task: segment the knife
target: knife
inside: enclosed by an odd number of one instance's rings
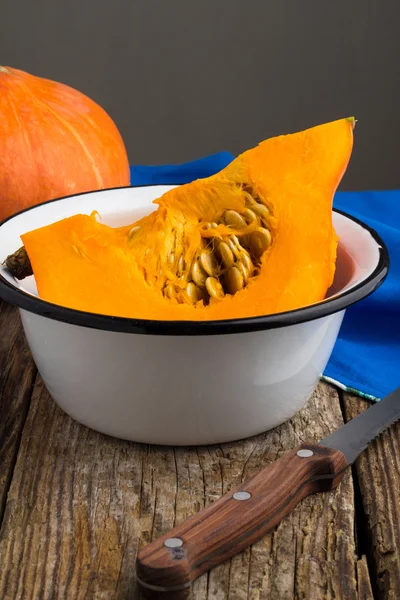
[[[169,532],[145,547],[139,552],[136,564],[136,577],[142,592],[146,597],[178,600],[188,596],[192,582],[205,572],[215,567],[253,544],[274,528],[304,498],[314,493],[332,490],[339,484],[346,470],[373,439],[400,418],[400,387],[317,444],[305,443],[264,468],[256,475],[209,506],[183,522]]]

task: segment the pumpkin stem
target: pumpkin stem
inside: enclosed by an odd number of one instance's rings
[[[5,266],[16,279],[21,280],[26,278],[33,274],[33,272],[29,257],[24,246],[22,246],[16,251],[11,255],[8,256],[2,266]]]
[[[355,128],[355,124],[356,126],[357,120],[353,117],[348,117],[350,118],[345,119],[352,124],[353,128],[354,131]]]

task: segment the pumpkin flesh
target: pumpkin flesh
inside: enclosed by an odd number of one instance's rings
[[[354,119],[343,119],[298,133],[269,139],[241,155],[217,175],[175,188],[157,200],[158,209],[129,227],[112,228],[99,222],[97,215],[77,215],[25,234],[22,238],[33,268],[40,296],[48,301],[72,308],[109,315],[160,320],[209,320],[259,316],[298,308],[322,300],[333,280],[338,239],[332,224],[332,202],[334,193],[346,169],[352,150]],[[245,287],[220,299],[209,298],[195,303],[188,299],[186,289],[194,262],[203,248],[235,235],[239,241],[252,234],[254,224],[240,230],[221,222],[221,216],[230,210],[244,215],[248,201],[254,199],[268,208],[268,215],[263,223],[270,233],[272,242],[261,257]],[[170,299],[165,292],[167,285],[173,285],[175,292]],[[214,222],[219,225],[215,228],[206,225]]]

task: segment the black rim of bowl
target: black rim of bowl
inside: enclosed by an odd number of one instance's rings
[[[363,222],[343,211],[334,209],[335,212],[344,216],[368,231],[379,247],[379,260],[376,267],[367,278],[351,289],[315,304],[289,311],[262,316],[232,319],[207,321],[165,321],[116,317],[72,309],[51,303],[29,294],[11,284],[0,273],[0,298],[25,311],[54,320],[83,327],[116,332],[137,334],[182,336],[233,334],[273,329],[297,324],[321,318],[341,311],[370,295],[382,284],[388,272],[389,266],[389,254],[385,244],[376,231]],[[22,210],[0,223],[0,228],[7,222],[19,215],[44,205],[64,200],[73,197],[101,193],[114,190],[150,187],[160,187],[176,185],[177,184],[153,184],[138,186],[122,186],[100,190],[85,192],[54,199]]]

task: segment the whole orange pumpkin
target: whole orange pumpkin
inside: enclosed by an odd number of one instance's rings
[[[0,66],[0,221],[25,208],[54,198],[87,191],[129,185],[129,163],[124,143],[116,126],[107,113],[95,102],[75,89],[60,83],[37,77],[20,70]]]

